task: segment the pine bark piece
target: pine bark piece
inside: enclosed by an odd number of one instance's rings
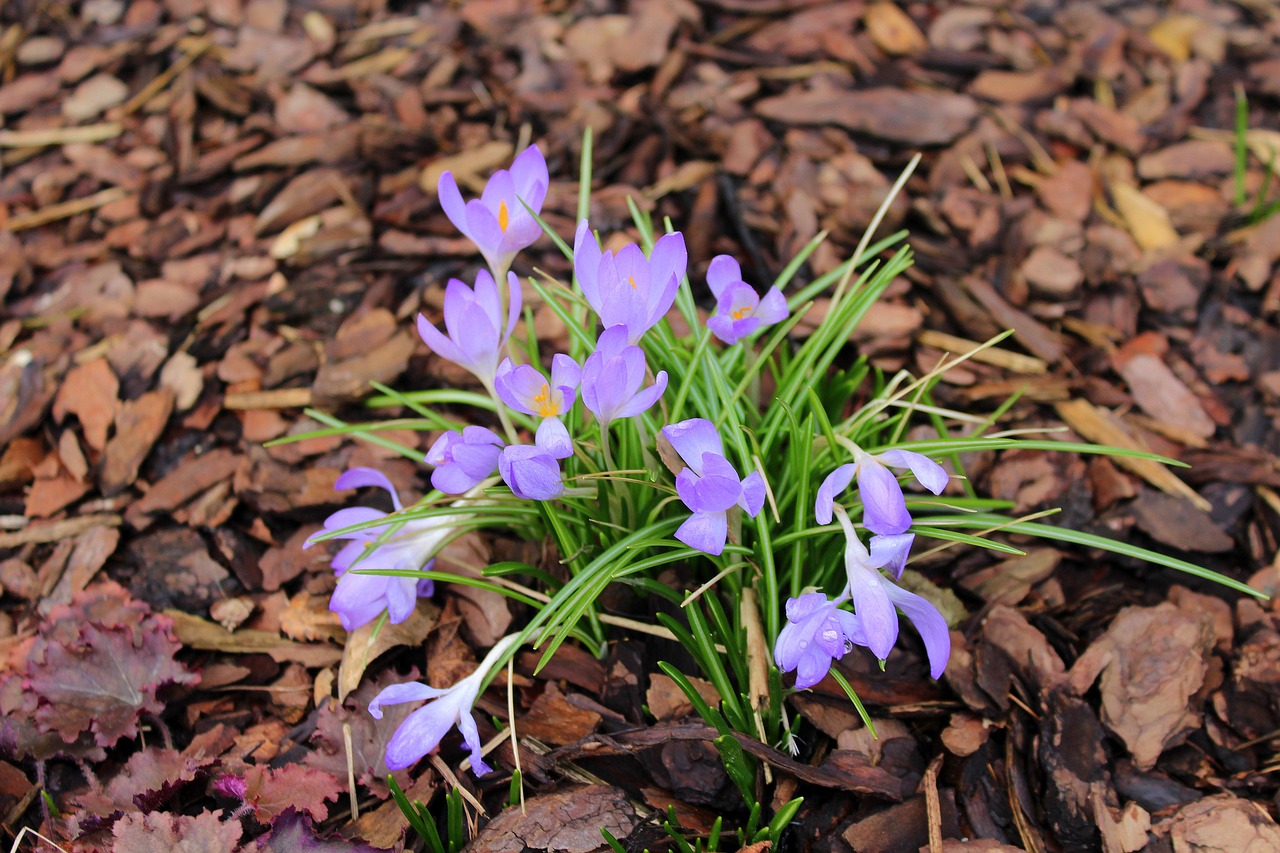
[[[107,445],[101,476],[101,489],[104,495],[110,496],[118,493],[134,482],[141,465],[164,430],[172,411],[174,400],[172,392],[163,389],[147,393],[123,405],[116,419],[116,434]]]
[[[802,91],[760,100],[755,110],[765,118],[790,124],[809,125],[835,124],[859,133],[890,141],[919,145],[947,145],[971,128],[978,115],[976,101],[964,95],[910,91],[884,87],[857,91]]]

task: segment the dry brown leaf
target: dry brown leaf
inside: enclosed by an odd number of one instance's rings
[[[928,44],[923,34],[912,20],[898,6],[891,2],[876,2],[867,8],[863,22],[873,42],[883,51],[892,56],[910,55],[926,50]]]
[[[420,598],[416,609],[406,621],[396,624],[375,620],[355,630],[348,635],[339,666],[337,682],[339,702],[343,702],[349,694],[357,688],[368,665],[386,651],[401,645],[421,646],[438,620],[439,609],[429,601]]]
[[[1161,249],[1175,245],[1180,237],[1171,224],[1168,212],[1165,208],[1135,187],[1121,183],[1113,183],[1110,188],[1115,207],[1124,221],[1128,230],[1140,247],[1147,250]]]
[[[72,368],[67,374],[59,388],[53,407],[53,415],[60,423],[68,412],[77,416],[82,426],[86,442],[95,450],[101,451],[106,447],[108,430],[115,419],[119,407],[118,392],[119,384],[106,359],[98,358]]]
[[[181,644],[197,649],[217,651],[233,654],[268,654],[277,662],[297,662],[309,667],[321,667],[337,663],[342,657],[342,652],[331,645],[298,643],[280,636],[273,632],[258,630],[242,630],[231,632],[216,624],[179,610],[170,609],[163,612],[174,621],[174,632]]]
[[[101,491],[108,496],[120,492],[134,481],[142,463],[165,428],[174,403],[173,394],[166,388],[144,394],[140,398],[126,402],[121,408],[116,420],[116,434],[107,445],[101,476]]]

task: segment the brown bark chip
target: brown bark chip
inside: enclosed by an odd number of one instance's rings
[[[1215,641],[1211,619],[1194,616],[1168,602],[1152,607],[1129,607],[1122,610],[1102,637],[1095,641],[1075,663],[1068,676],[1071,687],[1081,696],[1101,674],[1102,721],[1126,744],[1139,769],[1150,769],[1165,749],[1180,742],[1201,723],[1201,712],[1189,700],[1201,689],[1208,671],[1208,657]]]
[[[1256,805],[1228,794],[1224,794],[1207,798],[1185,806],[1169,821],[1168,830],[1174,853],[1272,853],[1280,848],[1280,828],[1267,812]]]
[[[102,357],[72,368],[66,375],[54,401],[53,410],[54,417],[60,422],[68,413],[76,415],[84,431],[85,440],[94,450],[101,451],[106,446],[108,431],[121,405],[117,399],[119,384],[107,361]]]
[[[174,398],[170,391],[163,389],[147,393],[123,405],[116,419],[116,435],[107,446],[101,477],[101,491],[108,496],[121,491],[136,479],[140,466],[163,431],[173,407]]]
[[[950,143],[970,128],[978,113],[976,102],[967,96],[943,93],[908,91],[886,88],[854,91],[817,91],[797,92],[758,101],[756,111],[765,118],[792,124],[811,125],[834,124],[853,131],[889,141],[918,145],[941,145]]]
[[[624,791],[603,785],[573,786],[563,790],[530,798],[523,809],[516,807],[507,808],[483,828],[468,847],[469,853],[509,853],[516,850],[536,850],[548,853],[592,853],[602,846],[601,828],[606,829],[616,838],[625,839],[637,825],[639,821]]]

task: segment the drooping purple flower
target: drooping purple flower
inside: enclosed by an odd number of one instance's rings
[[[687,255],[683,236],[678,232],[665,235],[656,241],[650,257],[646,258],[637,244],[628,244],[616,253],[602,252],[585,219],[580,222],[575,236],[574,253],[574,271],[584,295],[606,329],[620,325],[627,327],[627,344],[634,344],[665,315],[672,305],[679,285],[686,273]]]
[[[509,445],[502,452],[498,461],[499,472],[503,480],[517,497],[529,500],[550,500],[560,496],[565,491],[558,460],[572,454],[571,445],[564,456],[556,455],[563,450],[558,441],[553,444],[556,450],[539,445],[539,438],[535,437],[534,445]]]
[[[435,467],[431,477],[433,487],[447,494],[461,494],[474,487],[494,472],[504,443],[496,434],[484,427],[468,426],[459,433],[450,431],[443,434],[433,444],[425,456],[425,461]]]
[[[717,300],[717,313],[706,321],[708,328],[724,343],[731,345],[759,329],[779,322],[787,317],[789,312],[785,298],[777,287],[771,287],[762,299],[742,278],[740,264],[729,255],[719,255],[713,259],[707,273],[708,284]]]
[[[945,620],[934,606],[925,599],[903,589],[878,570],[883,568],[891,572],[895,579],[900,577],[915,534],[874,535],[870,541],[870,550],[859,540],[845,512],[841,508],[836,514],[846,534],[845,564],[847,580],[846,592],[853,600],[855,612],[862,627],[864,643],[881,661],[886,659],[896,642],[899,630],[897,609],[901,609],[914,624],[925,645],[932,677],[938,678],[945,669],[950,653],[950,636]]]
[[[330,564],[339,578],[329,608],[337,614],[345,629],[351,632],[387,611],[392,623],[403,622],[413,613],[418,597],[432,595],[433,583],[428,579],[348,573],[354,563],[360,569],[430,570],[433,555],[451,534],[458,520],[453,517],[435,517],[373,526],[342,534],[335,538],[352,540],[337,552]],[[371,486],[387,489],[397,512],[403,508],[395,488],[387,477],[375,469],[359,467],[348,470],[336,480],[335,489],[339,491]],[[325,533],[386,517],[386,513],[367,507],[350,507],[334,513],[325,520]],[[302,547],[309,547],[316,541],[313,535]],[[389,530],[394,530],[380,541]]]
[[[527,365],[514,366],[508,358],[499,366],[495,380],[495,386],[500,399],[515,410],[542,418],[537,431],[536,443],[557,458],[566,458],[572,454],[572,442],[560,417],[571,408],[575,400],[575,390],[580,382],[581,370],[576,361],[564,354],[556,354],[553,358],[550,382],[534,367]]]
[[[376,719],[382,719],[382,705],[428,700],[428,704],[414,711],[400,724],[387,745],[385,759],[388,769],[397,770],[409,767],[436,749],[447,732],[456,725],[469,751],[472,770],[478,776],[491,772],[491,768],[484,762],[479,734],[472,710],[484,679],[499,657],[511,647],[519,635],[510,635],[497,642],[473,673],[447,689],[434,688],[418,682],[392,685],[381,691],[370,703],[368,711]]]
[[[647,368],[644,352],[638,347],[628,343],[628,329],[624,326],[611,326],[600,335],[594,352],[585,361],[582,372],[582,397],[584,404],[597,418],[604,429],[614,420],[637,416],[652,406],[661,396],[667,387],[668,377],[666,371],[659,371],[652,386],[641,391]]]
[[[465,202],[451,171],[442,172],[438,184],[438,193],[442,208],[455,227],[476,244],[495,276],[502,276],[507,272],[516,253],[534,243],[542,233],[541,227],[524,205],[539,213],[549,184],[547,165],[539,148],[534,144],[516,157],[510,171],[498,170],[489,180],[480,198]]]
[[[899,534],[907,530],[911,523],[903,492],[897,478],[886,466],[909,468],[919,483],[935,495],[941,493],[948,483],[948,474],[939,464],[920,453],[895,449],[875,454],[857,450],[854,462],[840,466],[825,478],[818,491],[815,503],[815,515],[820,524],[831,523],[835,496],[847,488],[856,475],[860,499],[863,505],[863,525],[876,534]]]
[[[450,279],[446,287],[443,312],[447,336],[439,331],[422,314],[418,315],[417,325],[420,335],[429,348],[442,357],[458,364],[476,375],[486,387],[491,386],[497,369],[500,353],[511,334],[520,314],[522,299],[519,278],[512,273],[508,273],[508,306],[504,319],[500,297],[494,278],[486,271],[478,272],[474,290],[458,279]]]
[[[834,659],[839,659],[855,645],[866,646],[866,638],[858,618],[853,614],[838,607],[844,599],[830,600],[822,593],[808,593],[788,600],[786,607],[787,623],[780,632],[775,643],[774,656],[777,665],[782,672],[796,671],[795,688],[805,689],[818,683],[825,677]]]
[[[664,427],[663,434],[687,466],[677,474],[676,484],[678,495],[692,514],[676,531],[675,538],[692,548],[714,555],[722,554],[727,538],[727,511],[737,505],[751,517],[756,517],[765,501],[765,483],[759,472],[752,472],[743,480],[723,453],[723,446],[714,424],[705,419],[695,418]]]

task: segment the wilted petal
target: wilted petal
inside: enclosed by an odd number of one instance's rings
[[[895,475],[873,458],[864,455],[857,464],[857,478],[859,494],[864,507],[863,524],[876,534],[898,534],[908,530],[912,521],[905,504],[905,498]]]
[[[833,517],[835,496],[843,492],[853,480],[857,466],[853,464],[845,464],[837,468],[825,478],[818,490],[815,502],[815,514],[817,522],[823,525],[830,524]]]
[[[948,626],[938,610],[924,598],[890,584],[888,591],[890,599],[910,620],[920,635],[924,643],[930,665],[931,676],[936,679],[942,675],[949,660],[951,644]]]
[[[938,495],[946,488],[949,478],[944,468],[935,461],[924,455],[916,452],[894,449],[877,454],[880,461],[887,465],[909,468],[918,482],[933,494]]]
[[[717,557],[722,553],[727,540],[727,519],[724,512],[708,513],[697,512],[685,521],[675,533],[675,538],[692,548]]]

